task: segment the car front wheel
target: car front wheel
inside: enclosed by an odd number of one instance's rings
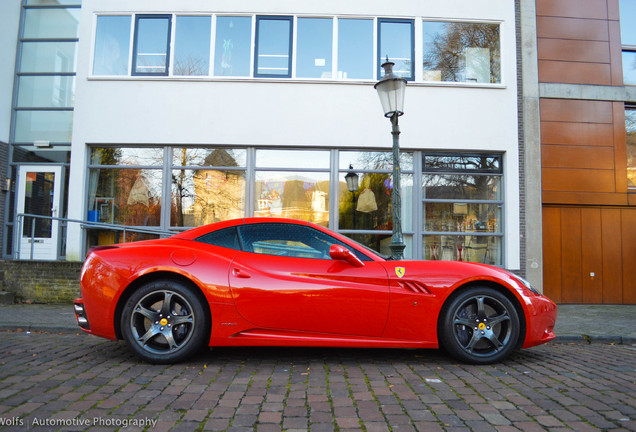
[[[206,339],[209,319],[201,303],[200,297],[188,286],[180,282],[172,280],[151,281],[134,292],[126,302],[121,317],[121,326],[123,338],[132,351],[144,360],[151,363],[162,364],[174,363],[185,360],[197,352],[203,345]]]
[[[473,364],[487,364],[499,361],[508,356],[516,347],[520,333],[520,320],[516,309],[512,303],[505,295],[494,289],[487,287],[473,287],[461,293],[452,299],[442,313],[438,331],[441,346],[452,356],[462,361]]]

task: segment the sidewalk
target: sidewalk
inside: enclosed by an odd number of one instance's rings
[[[558,342],[592,342],[626,344],[636,344],[636,305],[560,305],[555,330]],[[76,323],[72,305],[0,305],[0,331],[5,330],[40,331],[66,333],[82,332]]]

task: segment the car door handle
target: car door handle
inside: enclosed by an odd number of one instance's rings
[[[232,270],[232,274],[236,277],[241,278],[250,278],[251,276],[250,274],[244,271],[237,268],[235,268]]]

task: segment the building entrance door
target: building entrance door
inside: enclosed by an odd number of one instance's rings
[[[58,217],[61,207],[62,187],[63,183],[62,178],[63,172],[61,166],[24,165],[19,167],[18,177],[17,214],[25,214],[52,217]],[[51,219],[26,217],[16,219],[17,241],[18,250],[16,254],[18,259],[55,260],[58,258],[59,230],[59,221]]]

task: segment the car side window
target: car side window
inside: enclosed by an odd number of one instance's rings
[[[329,250],[332,244],[340,244],[352,250],[353,249],[329,235],[310,227],[301,225],[278,223],[264,223],[262,224],[251,224],[240,226],[239,231],[244,250],[248,252],[271,255],[302,258],[323,259],[330,259]],[[369,260],[364,254],[360,259]]]
[[[211,232],[200,237],[196,239],[197,241],[208,244],[221,247],[238,250],[241,250],[240,244],[236,227],[229,227],[223,229]]]

